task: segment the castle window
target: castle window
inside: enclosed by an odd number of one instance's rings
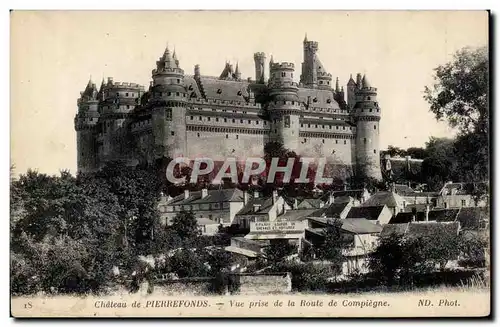
[[[346,144],[346,140],[344,140],[344,144]]]
[[[343,130],[345,130],[345,126],[343,126]]]
[[[236,135],[236,139],[239,139],[239,135]]]
[[[228,134],[226,134],[226,139],[228,139]]]
[[[336,129],[339,129],[339,126],[336,126]]]
[[[268,122],[264,121],[264,125],[267,125],[267,123]]]
[[[235,119],[232,119],[232,123],[235,123]]]
[[[301,124],[301,127],[303,127],[303,124]]]
[[[243,119],[240,119],[240,123],[243,123]]]
[[[200,137],[200,133],[197,133],[197,137],[199,138]]]
[[[322,141],[323,145],[325,142],[325,140],[323,138]]]
[[[192,116],[190,116],[190,120],[193,120],[195,118]]]
[[[330,85],[330,81],[327,81],[327,84]]]
[[[331,103],[331,99],[327,99],[327,103]],[[329,110],[330,109],[326,110],[329,111]]]
[[[286,72],[282,72],[281,76],[282,74],[282,77],[285,77],[286,76]]]
[[[116,97],[119,97],[119,93],[116,93]]]
[[[319,84],[323,84],[323,81],[319,81]]]
[[[171,131],[171,135],[174,136],[175,134],[175,132],[173,131]]]
[[[224,118],[224,122],[227,122],[227,118]]]
[[[374,130],[378,129],[377,128],[376,124],[375,126],[374,124]]]
[[[315,97],[313,100],[313,102],[317,102],[319,100]]]
[[[308,124],[308,128],[312,127],[310,126],[312,125]]]
[[[369,112],[372,112],[374,110],[370,109],[369,108]]]
[[[373,150],[375,154],[376,154],[376,150]]]
[[[259,125],[259,121],[257,119],[256,124],[257,125]]]
[[[251,124],[251,120],[248,120],[248,124]]]
[[[179,96],[179,92],[176,92],[176,96]]]
[[[218,116],[216,119],[215,117],[216,122],[220,121],[219,120]]]
[[[177,83],[180,83],[180,79],[177,79]]]
[[[233,113],[237,113],[237,110],[233,110]]]
[[[307,139],[305,137],[303,143],[306,143],[307,141]]]
[[[212,119],[209,117],[207,117],[207,121],[210,121]]]
[[[172,94],[172,92],[168,92],[168,96],[171,96]],[[160,95],[161,97],[161,94]]]
[[[219,88],[217,91],[217,94],[221,94],[222,92],[221,88],[220,90]]]
[[[367,142],[367,139],[365,137],[363,140],[364,144],[368,143]]]
[[[199,116],[199,120],[201,121],[202,120],[202,116]]]
[[[189,90],[193,90],[193,88],[192,83],[189,87]]]
[[[293,73],[291,73],[291,78],[293,78]]]
[[[332,126],[330,124],[329,129],[332,129]]]
[[[367,100],[370,100],[372,98],[369,96],[368,95]]]
[[[275,129],[274,132],[277,133],[277,129]]]
[[[242,92],[240,91],[238,91],[237,95],[240,96],[242,95]]]
[[[126,109],[130,109],[130,106],[129,105],[125,106],[128,108]]]
[[[466,200],[461,200],[461,206],[466,206]]]
[[[338,140],[336,138],[335,143],[338,144]]]

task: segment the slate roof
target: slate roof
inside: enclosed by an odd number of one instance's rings
[[[459,222],[445,222],[441,223],[437,222],[421,222],[419,223],[413,223],[409,224],[409,227],[407,232],[408,236],[413,237],[426,236],[441,232],[449,233],[458,234],[459,229],[460,225]]]
[[[318,209],[323,201],[319,198],[306,198],[299,202],[298,206],[300,207],[306,204],[309,204],[310,207]]]
[[[200,79],[205,95],[207,99],[212,99],[230,101],[246,101],[244,97],[248,97],[247,87],[249,83],[245,81],[234,81],[222,80],[215,78],[205,77],[201,76]],[[241,95],[238,95],[238,92],[241,92]]]
[[[342,229],[345,231],[357,234],[365,234],[380,233],[382,230],[382,226],[374,223],[366,219],[360,218],[355,218],[353,219],[339,219],[342,223]],[[314,217],[309,219],[319,223],[326,226],[328,222],[334,220],[329,218],[320,218]],[[315,230],[319,228],[315,228],[311,230]]]
[[[243,202],[243,191],[236,188],[231,189],[226,189],[208,190],[208,194],[205,198],[201,199],[201,191],[196,191],[190,192],[189,196],[186,200],[184,197],[184,194],[180,194],[169,201],[168,200],[167,205],[175,205],[196,204],[209,203],[232,202]]]
[[[360,207],[351,207],[348,213],[346,218],[364,218],[370,220],[377,220],[385,206],[364,206]]]
[[[386,205],[389,207],[398,207],[396,206],[402,207],[402,206],[404,199],[400,196],[392,192],[388,192],[384,191],[385,192],[378,192],[374,194],[366,201],[361,205],[366,207],[373,206],[381,206]]]
[[[394,233],[398,234],[399,235],[403,235],[407,232],[409,224],[410,223],[399,223],[395,224],[390,224],[384,225],[381,234],[380,232],[380,237],[386,237]]]
[[[237,217],[239,215],[252,215],[267,214],[271,209],[273,205],[273,201],[272,197],[260,197],[258,198],[253,198],[249,199],[248,203],[237,213]],[[254,205],[260,205],[260,206],[257,211],[254,211]]]
[[[403,184],[397,184],[393,187],[395,187],[395,192],[400,195],[404,196],[408,194],[412,194],[416,192],[413,189],[407,185]]]
[[[315,209],[305,209],[293,210],[289,210],[284,214],[280,216],[279,215],[279,220],[282,221],[300,221],[305,219],[315,214],[316,210],[317,212],[318,210],[314,208]]]
[[[334,99],[333,92],[330,90],[315,89],[303,88],[299,88],[298,92],[299,100],[304,103],[308,103],[308,97],[310,97],[309,106],[316,107],[334,109],[329,112],[322,111],[326,115],[330,114],[334,114],[333,110],[339,110],[340,108],[338,104]],[[313,102],[314,98],[318,101]],[[331,101],[328,104],[328,98]]]
[[[489,219],[489,209],[486,207],[464,207],[459,210],[457,217],[457,221],[459,221],[461,225],[461,229],[466,230],[478,230],[481,226],[480,221]]]
[[[364,189],[353,189],[351,190],[333,191],[334,201],[336,201],[338,197],[343,197],[348,196],[359,199],[362,197],[365,191]]]
[[[340,214],[345,210],[349,203],[334,203],[330,205],[321,209],[324,209],[321,211],[316,212],[321,214],[324,215],[328,218],[340,218]]]

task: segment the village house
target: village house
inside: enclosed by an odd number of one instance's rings
[[[346,217],[344,218],[352,219],[359,218],[363,218],[375,223],[382,225],[388,224],[393,215],[392,211],[385,205],[379,206],[369,206],[351,207]]]

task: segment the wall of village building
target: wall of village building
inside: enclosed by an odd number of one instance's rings
[[[439,195],[437,198],[437,207],[442,208],[452,208],[469,207],[473,207],[477,206],[479,207],[483,207],[487,206],[487,202],[483,199],[482,199],[476,203],[472,195],[466,194],[456,194],[452,195]]]

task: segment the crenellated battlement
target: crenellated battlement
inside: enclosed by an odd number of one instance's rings
[[[295,67],[294,63],[288,62],[282,62],[280,63],[272,63],[270,67],[272,71],[273,70],[285,70],[283,69],[290,70],[294,70],[295,68]]]
[[[166,68],[153,69],[152,71],[152,75],[161,74],[171,74],[180,75],[184,75],[184,70],[180,68],[172,68],[164,67]]]
[[[266,57],[264,52],[258,52],[254,53],[254,59],[261,59]]]
[[[104,90],[108,89],[135,89],[141,91],[145,91],[145,87],[144,86],[137,83],[127,82],[119,82],[113,81],[113,77],[108,77],[108,81],[107,84],[104,84],[103,87]]]

